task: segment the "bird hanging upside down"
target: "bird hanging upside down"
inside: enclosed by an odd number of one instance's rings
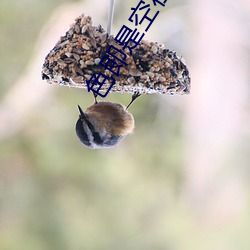
[[[106,102],[108,101],[97,102],[95,94],[95,103],[86,109],[85,113],[78,104],[78,107],[80,114],[76,124],[76,133],[81,142],[86,146],[92,149],[103,148],[109,148],[118,145],[121,140],[127,135],[132,133],[134,128],[134,119],[132,114],[127,111],[129,107],[140,94],[136,93],[132,96],[132,99],[128,106],[126,107],[118,103]]]

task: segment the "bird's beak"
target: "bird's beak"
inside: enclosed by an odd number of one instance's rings
[[[79,105],[78,104],[78,109],[80,114],[80,118],[86,118],[85,114]]]

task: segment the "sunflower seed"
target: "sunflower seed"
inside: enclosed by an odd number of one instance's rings
[[[82,47],[83,49],[88,50],[91,48],[86,44],[84,43],[83,42]]]

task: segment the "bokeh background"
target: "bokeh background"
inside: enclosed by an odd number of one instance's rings
[[[171,96],[149,95],[140,97],[130,109],[136,119],[136,128],[134,134],[126,138],[116,149],[91,150],[82,146],[75,135],[74,128],[78,114],[76,106],[87,107],[93,103],[92,95],[86,91],[64,87],[51,86],[41,80],[41,69],[44,58],[60,36],[64,34],[76,17],[82,13],[92,16],[96,25],[101,24],[106,27],[109,0],[74,1],[66,0],[1,0],[0,5],[0,250],[107,250],[113,249],[126,250],[223,250],[250,250],[250,82],[250,0],[182,0],[168,1],[165,8],[158,8],[161,12],[146,35],[147,40],[156,41],[184,56],[192,78],[192,90],[189,96]],[[127,23],[133,6],[139,2],[117,0],[112,34],[117,33],[122,25]],[[131,97],[125,94],[109,94],[106,99],[126,105]]]

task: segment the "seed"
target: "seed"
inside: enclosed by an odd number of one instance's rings
[[[60,60],[57,60],[58,64],[61,66],[66,66],[67,65],[62,59],[58,59]]]
[[[158,49],[154,44],[151,48],[151,50],[155,55],[157,53]]]
[[[97,48],[97,44],[96,39],[92,38],[90,39],[91,45],[95,48]]]
[[[70,52],[66,52],[65,54],[67,57],[71,57],[72,54]]]
[[[152,80],[154,77],[154,73],[153,72],[149,72],[148,70],[147,74]]]
[[[127,80],[129,84],[134,84],[135,82],[135,81],[134,77],[129,77]]]
[[[80,74],[78,75],[83,75],[83,72],[79,67],[75,66],[74,68],[76,73]]]
[[[80,56],[74,53],[73,55],[76,60],[79,61],[80,60]]]
[[[94,61],[94,62],[97,66],[100,62],[102,60],[100,58],[96,58]]]
[[[69,41],[67,40],[63,42],[61,44],[60,42],[60,47],[63,47],[69,43]]]
[[[89,65],[94,65],[94,62],[90,60],[88,60],[84,62],[86,63],[84,64]]]
[[[78,76],[76,77],[72,77],[72,80],[77,83],[81,83],[85,80],[84,79],[82,76]]]
[[[74,48],[73,47],[72,52],[77,54],[80,55],[84,55],[85,53],[85,52],[79,49]]]
[[[143,75],[139,78],[143,81],[149,81],[149,76],[147,75]]]
[[[74,60],[76,59],[71,58],[67,58],[63,60],[65,62],[63,63],[69,64],[76,61]]]
[[[91,48],[86,44],[84,43],[83,42],[82,47],[83,49],[88,50]]]
[[[141,76],[142,74],[143,73],[138,70],[134,68],[130,68],[129,70],[129,74],[133,76]]]
[[[82,27],[81,32],[83,35],[85,33],[88,27],[86,26],[88,25],[86,25]]]
[[[105,33],[104,33],[100,35],[101,43],[104,43],[105,42],[107,38],[107,34]]]
[[[93,74],[93,71],[89,70],[85,70],[85,73],[89,74]]]
[[[79,25],[75,25],[75,30],[78,35],[80,33],[80,29]]]
[[[145,40],[144,41],[143,39],[142,44],[144,44],[148,47],[150,47],[150,42]]]
[[[90,79],[92,75],[87,74],[85,75],[84,75],[86,79],[90,80],[88,79]]]
[[[154,66],[153,68],[152,66],[149,70],[150,72],[154,72],[155,70]]]

